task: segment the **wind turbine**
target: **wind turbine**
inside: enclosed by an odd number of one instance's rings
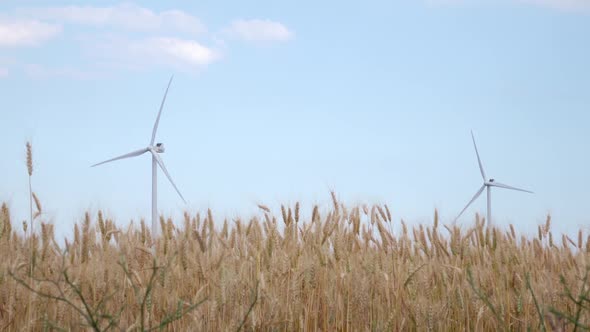
[[[500,183],[496,181],[492,178],[488,180],[486,179],[486,175],[479,155],[473,132],[471,132],[472,139],[477,157],[480,170],[483,180],[483,184],[473,197],[461,212],[455,219],[455,222],[476,199],[483,193],[484,189],[487,189],[487,218],[488,224],[491,223],[491,187],[497,187],[512,190],[520,191],[530,193],[534,193],[531,191],[514,187],[504,184]]]
[[[172,75],[167,87],[154,125],[150,142],[147,147],[104,161],[91,166],[93,167],[114,161],[122,159],[134,157],[150,152],[152,156],[152,236],[157,237],[157,179],[157,167],[159,166],[162,170],[176,191],[185,203],[186,205],[186,201],[173,181],[165,166],[165,165],[159,154],[165,151],[164,145],[161,143],[154,144],[160,118],[169,88],[173,78]]]

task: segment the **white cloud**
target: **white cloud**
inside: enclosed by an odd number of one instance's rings
[[[208,65],[218,59],[219,55],[213,50],[193,40],[187,40],[175,38],[151,38],[134,42],[129,46],[134,55],[138,56],[156,63],[175,65],[175,64],[186,65],[193,67],[199,67]]]
[[[233,21],[229,28],[225,31],[230,35],[246,41],[285,41],[291,39],[294,35],[294,33],[281,23],[268,20],[251,19],[253,20],[239,20]]]
[[[45,20],[53,20],[58,22],[65,23],[103,27],[111,27],[139,31],[166,31],[181,32],[193,34],[197,34],[207,31],[205,27],[198,19],[191,15],[179,10],[169,10],[157,13],[149,9],[132,4],[122,4],[108,7],[82,6],[76,6],[54,7],[21,9],[17,11],[17,14],[23,15]]]
[[[107,64],[112,67],[116,67],[128,69],[141,70],[155,66],[171,67],[180,70],[194,71],[207,66],[221,58],[221,53],[213,48],[204,45],[194,40],[175,38],[152,37],[140,39],[130,39],[126,37],[113,35],[105,38],[87,38],[83,43],[83,51],[97,62]]]
[[[49,24],[34,20],[0,20],[0,47],[36,46],[54,37],[62,31],[61,26],[57,25]]]
[[[227,49],[224,38],[263,42],[267,41],[285,41],[293,38],[294,33],[281,23],[269,20],[235,20],[218,35],[209,33],[199,19],[185,11],[175,9],[162,11],[157,11],[129,3],[102,6],[88,6],[78,5],[16,8],[10,14],[19,21],[3,21],[0,14],[0,47],[7,46],[37,45],[53,37],[62,31],[62,27],[67,33],[63,39],[64,43],[71,43],[80,51],[81,63],[78,68],[69,65],[55,66],[38,59],[39,64],[23,65],[24,71],[28,76],[36,78],[57,77],[67,77],[81,79],[98,77],[107,72],[126,70],[142,70],[158,67],[169,67],[183,71],[197,71],[221,59],[223,51]],[[0,68],[12,68],[0,63]]]
[[[576,12],[590,12],[590,0],[422,0],[429,5],[441,6],[450,5],[499,5],[497,4],[505,5],[509,4],[520,3],[529,5],[549,8],[557,10]]]
[[[573,11],[579,11],[590,10],[590,0],[518,0],[518,1],[531,4],[544,6],[562,10]]]
[[[8,76],[8,70],[9,69],[5,68],[0,67],[0,78],[3,78]]]

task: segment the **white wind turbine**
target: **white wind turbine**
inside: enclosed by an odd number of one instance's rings
[[[471,132],[472,139],[478,160],[478,162],[482,177],[484,182],[482,186],[476,193],[472,199],[455,219],[455,221],[459,218],[472,203],[483,193],[484,189],[487,189],[487,219],[489,225],[492,219],[491,218],[491,187],[496,187],[513,190],[525,192],[530,193],[534,192],[514,187],[497,182],[493,179],[487,180],[481,160],[478,151],[473,132]]]
[[[139,156],[147,152],[150,152],[152,156],[152,234],[155,238],[157,235],[157,218],[158,220],[157,211],[157,166],[159,165],[162,170],[167,177],[174,188],[186,205],[186,201],[173,181],[165,166],[163,161],[159,155],[165,151],[164,145],[161,143],[154,144],[159,121],[169,88],[173,78],[172,76],[169,82],[165,93],[153,128],[150,144],[145,148],[135,151],[92,165],[92,167],[111,162],[117,160]]]

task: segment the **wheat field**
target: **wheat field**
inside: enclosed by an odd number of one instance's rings
[[[398,234],[392,230],[393,221],[387,206],[360,206],[346,209],[334,196],[333,206],[323,211],[316,205],[309,220],[301,220],[299,203],[292,207],[283,207],[277,218],[266,206],[260,206],[263,218],[253,217],[248,220],[215,220],[210,210],[204,216],[185,213],[184,220],[177,225],[170,219],[160,218],[163,235],[154,241],[144,221],[120,229],[100,212],[92,217],[88,212],[81,223],[75,225],[73,238],[60,246],[54,237],[52,225],[37,219],[39,232],[29,236],[24,222],[24,232],[16,231],[6,204],[2,205],[0,246],[3,257],[0,266],[0,329],[7,331],[119,330],[222,331],[251,330],[274,331],[390,331],[413,330],[459,331],[534,330],[588,330],[588,258],[590,242],[580,231],[577,241],[565,236],[557,241],[550,232],[550,217],[534,238],[519,237],[511,226],[507,231],[486,226],[483,220],[476,219],[475,224],[467,229],[440,224],[436,212],[432,225],[419,225],[410,229],[403,223]],[[35,198],[36,217],[41,210],[40,202]]]
[[[102,212],[88,213],[74,227],[71,238],[55,239],[53,224],[46,221],[41,202],[32,189],[33,162],[31,145],[27,144],[27,170],[29,177],[30,219],[19,224],[13,222],[9,205],[3,202],[0,212],[0,331],[391,331],[581,331],[590,329],[590,287],[588,283],[590,238],[580,230],[576,240],[564,235],[553,237],[550,215],[534,237],[518,235],[512,225],[506,230],[491,226],[477,216],[470,228],[441,223],[435,210],[432,224],[408,226],[404,221],[394,221],[387,205],[345,207],[333,192],[330,206],[312,206],[309,217],[304,219],[300,203],[283,207],[275,214],[267,206],[259,205],[260,213],[247,219],[216,219],[210,209],[202,215],[185,212],[183,221],[160,217],[161,236],[153,237],[144,220],[121,227]]]

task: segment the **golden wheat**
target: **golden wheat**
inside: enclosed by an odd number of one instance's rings
[[[384,224],[391,219],[388,207],[356,207],[347,210],[333,195],[332,207],[320,213],[320,207],[314,206],[309,220],[305,219],[298,202],[293,212],[284,206],[281,210],[282,224],[264,207],[265,218],[235,219],[232,227],[225,219],[222,227],[216,228],[212,211],[208,210],[202,222],[198,214],[185,213],[183,221],[176,223],[161,215],[162,237],[154,239],[144,221],[121,228],[101,213],[84,215],[80,226],[75,223],[73,242],[66,240],[63,246],[57,246],[52,223],[41,220],[41,237],[25,236],[11,228],[11,216],[7,205],[2,203],[0,247],[4,256],[0,263],[0,329],[10,331],[54,329],[77,331],[89,325],[97,330],[111,329],[136,331],[162,327],[172,331],[290,330],[355,331],[384,330],[542,330],[573,330],[575,320],[579,329],[590,324],[588,273],[590,242],[579,231],[577,243],[564,234],[561,246],[553,246],[549,217],[535,238],[518,237],[513,226],[507,231],[491,227],[478,218],[469,229],[442,224],[436,211],[432,225],[403,226],[400,233],[394,232]],[[28,269],[34,257],[39,257],[30,276]],[[155,241],[155,254],[148,248]],[[364,216],[373,219],[363,223]]]

